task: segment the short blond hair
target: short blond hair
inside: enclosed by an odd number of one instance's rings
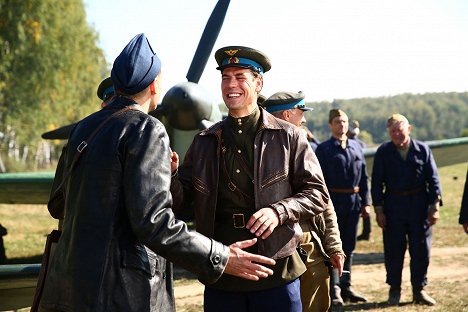
[[[387,120],[387,128],[391,127],[393,124],[398,123],[405,123],[409,125],[409,123],[408,119],[404,116],[400,114],[392,114]]]

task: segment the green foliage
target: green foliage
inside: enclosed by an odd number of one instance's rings
[[[30,146],[31,151],[42,133],[62,125],[71,123],[98,109],[95,90],[107,65],[102,51],[97,45],[97,33],[86,23],[86,16],[82,0],[32,0],[16,1],[0,0],[0,131],[5,133],[8,126],[15,134],[17,144]]]
[[[328,111],[333,108],[341,108],[346,112],[351,120],[357,119],[360,123],[361,131],[360,139],[369,145],[381,143],[388,140],[386,129],[386,120],[392,113],[399,113],[405,115],[413,126],[412,137],[422,140],[435,140],[466,136],[466,129],[468,129],[468,92],[460,93],[446,93],[404,94],[390,97],[368,98],[345,100],[335,100],[331,102],[308,103],[314,110],[308,118],[308,126],[321,141],[329,138],[330,134],[328,126]],[[367,134],[363,135],[365,130]]]

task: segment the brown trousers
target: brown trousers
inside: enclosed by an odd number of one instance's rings
[[[302,306],[302,312],[327,312],[330,306],[330,297],[329,293],[330,289],[329,282],[329,275],[328,270],[323,261],[323,257],[313,240],[310,232],[304,232],[302,248],[307,251],[308,257],[306,264],[308,270],[300,277],[300,286]]]

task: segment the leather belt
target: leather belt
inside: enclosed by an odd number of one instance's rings
[[[349,188],[331,188],[330,187],[329,192],[336,193],[344,193],[349,194],[358,193],[360,190],[360,188],[356,186],[357,187]]]
[[[385,191],[385,193],[398,196],[408,196],[417,194],[423,191],[424,189],[424,187],[420,187],[415,189],[402,191],[389,189]]]

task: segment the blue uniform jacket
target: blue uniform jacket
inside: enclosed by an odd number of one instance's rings
[[[431,151],[427,144],[417,140],[411,139],[409,151],[405,160],[401,157],[395,145],[390,141],[381,145],[377,150],[374,160],[372,176],[372,198],[374,206],[384,206],[385,196],[384,187],[391,192],[400,192],[416,190],[421,187],[426,191],[427,205],[434,203],[441,194],[441,189],[439,179],[435,162]]]
[[[346,149],[342,148],[339,141],[332,136],[330,139],[322,143],[317,147],[316,154],[321,166],[328,189],[338,188],[339,189],[346,189],[356,187],[360,188],[359,194],[360,198],[360,206],[370,205],[370,198],[368,182],[368,177],[365,160],[362,149],[358,143],[354,140],[349,140]],[[338,199],[336,195],[330,192],[335,206],[339,204],[336,200]],[[343,198],[343,194],[340,194],[339,198]]]

